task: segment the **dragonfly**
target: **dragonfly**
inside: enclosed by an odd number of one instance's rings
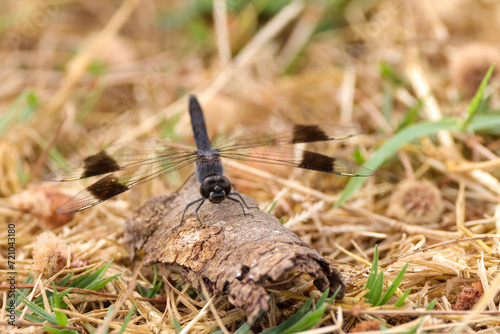
[[[221,158],[289,166],[328,173],[348,176],[367,177],[373,175],[373,171],[348,161],[314,152],[297,148],[295,144],[345,139],[364,132],[360,127],[340,125],[308,125],[282,122],[277,126],[265,125],[251,126],[224,140],[216,140],[213,146],[209,138],[202,109],[195,95],[189,95],[189,110],[196,148],[166,140],[152,139],[142,141],[118,143],[98,153],[64,167],[47,175],[46,179],[52,181],[72,181],[100,175],[106,175],[71,198],[58,209],[56,213],[63,214],[72,213],[90,208],[131,189],[137,185],[151,180],[161,175],[170,173],[195,163],[197,178],[200,184],[200,198],[186,205],[181,220],[181,225],[187,209],[193,205],[199,203],[195,211],[198,221],[202,225],[198,212],[207,199],[213,203],[220,203],[226,199],[238,202],[241,206],[244,214],[247,215],[242,203],[249,208],[239,193],[232,190],[231,182],[224,176]]]

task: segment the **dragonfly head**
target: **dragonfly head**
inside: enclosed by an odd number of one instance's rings
[[[219,203],[223,201],[227,197],[231,191],[231,185],[229,181],[226,177],[218,175],[210,175],[205,178],[202,182],[200,188],[200,192],[203,197],[207,199],[213,203]]]

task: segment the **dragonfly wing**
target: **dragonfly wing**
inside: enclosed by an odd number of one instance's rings
[[[155,138],[141,141],[129,142],[116,144],[96,154],[70,164],[47,175],[44,179],[52,181],[71,181],[99,175],[102,175],[130,168],[137,168],[143,165],[153,164],[169,160],[174,161],[182,160],[184,157],[188,157],[195,151],[192,148],[181,145],[177,145]]]
[[[323,141],[345,139],[365,132],[362,128],[355,126],[321,125],[307,125],[288,123],[277,123],[269,125],[261,125],[244,128],[238,131],[232,136],[222,142],[215,142],[214,147],[223,150],[229,148],[237,149],[239,148],[243,149],[255,147],[274,146]]]
[[[197,160],[198,156],[193,149],[185,146],[173,144],[159,139],[148,139],[148,140],[116,144],[96,154],[62,168],[46,176],[46,179],[54,181],[70,181],[98,175],[109,174],[75,195],[58,209],[57,213],[69,213],[79,211],[91,207],[132,188],[136,185],[150,180],[162,174],[166,174],[187,166]]]
[[[238,160],[249,161],[279,165],[286,165],[306,169],[347,176],[373,176],[373,171],[365,167],[360,166],[354,163],[337,158],[324,155],[319,153],[298,149],[290,145],[286,146],[272,146],[254,147],[243,149],[235,149],[231,148],[221,149],[219,153],[221,157]]]
[[[71,198],[56,211],[61,214],[70,213],[83,210],[96,205],[108,199],[126,191],[141,183],[146,182],[163,174],[169,173],[189,165],[199,158],[193,151],[190,155],[172,159],[170,156],[162,157],[158,157],[139,164],[129,165],[125,168],[114,172],[102,178],[77,194]]]

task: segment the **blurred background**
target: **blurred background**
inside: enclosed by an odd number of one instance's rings
[[[191,92],[198,94],[205,109],[212,137],[235,126],[272,121],[274,117],[308,123],[358,124],[373,135],[390,136],[407,117],[409,109],[417,107],[418,83],[414,76],[416,67],[426,81],[425,85],[441,105],[440,115],[418,111],[423,119],[463,114],[465,103],[471,98],[491,63],[499,59],[498,42],[499,10],[497,1],[446,0],[435,3],[431,1],[271,1],[267,0],[195,1],[73,1],[67,0],[7,1],[0,3],[2,15],[0,106],[2,143],[2,166],[5,177],[0,183],[0,195],[7,196],[17,193],[26,185],[27,180],[40,179],[48,170],[93,153],[114,142],[137,139],[146,135],[190,140],[191,135],[184,96]],[[369,151],[377,140],[352,139]],[[50,142],[50,158],[36,161]],[[340,152],[335,145],[330,145],[332,151]]]
[[[381,1],[351,0],[296,1],[274,0],[199,0],[179,1],[125,0],[121,1],[71,0],[1,0],[0,9],[0,198],[10,209],[2,207],[2,220],[24,223],[26,236],[19,245],[29,245],[40,231],[50,228],[61,234],[59,225],[70,224],[64,235],[80,246],[102,237],[122,240],[123,222],[146,198],[175,191],[193,170],[181,171],[141,186],[99,206],[73,216],[57,217],[53,212],[65,199],[91,183],[43,184],[44,175],[69,162],[84,158],[115,142],[131,141],[150,136],[192,142],[186,95],[195,92],[204,108],[211,138],[239,126],[270,122],[280,119],[302,123],[358,124],[367,132],[350,140],[315,145],[316,150],[362,164],[381,146],[407,125],[449,117],[465,119],[470,101],[492,63],[500,64],[500,2],[495,0]],[[255,198],[263,210],[279,201],[273,213],[310,245],[338,262],[339,269],[347,276],[364,266],[341,249],[352,251],[367,260],[372,257],[377,242],[384,257],[429,244],[433,231],[411,230],[416,220],[451,234],[441,234],[443,239],[459,237],[455,227],[459,177],[434,163],[451,154],[448,146],[434,137],[413,142],[384,162],[376,176],[368,180],[361,192],[354,196],[351,205],[404,222],[406,230],[340,209],[331,210],[348,178],[254,164],[226,166],[230,180],[241,192]],[[439,207],[428,218],[408,218],[389,205],[397,183],[405,179],[431,179],[430,192],[439,198]],[[482,135],[460,133],[450,137],[457,152],[469,160],[494,159],[500,149],[495,131]],[[466,220],[474,221],[495,215],[497,193],[481,183],[467,193]],[[90,253],[80,250],[85,260],[127,257],[126,249],[109,241]],[[495,114],[499,107],[496,68],[489,82],[487,112]],[[436,279],[437,288],[426,290],[426,300],[443,295],[444,286]],[[475,233],[495,233],[494,220],[476,227]],[[424,281],[414,280],[412,288],[421,291]],[[424,305],[423,296],[414,296],[415,305]],[[355,278],[352,287],[361,287],[362,283]],[[12,207],[22,208],[22,214],[12,212]],[[450,296],[458,295],[460,281]],[[471,262],[478,252],[472,245]]]
[[[2,1],[0,110],[3,116],[0,128],[4,142],[11,141],[2,154],[5,174],[18,176],[0,182],[0,194],[7,196],[20,191],[27,179],[38,178],[57,166],[49,159],[45,159],[34,175],[29,174],[40,153],[54,137],[54,133],[63,120],[50,156],[60,166],[64,157],[69,160],[90,154],[116,141],[132,140],[147,135],[190,138],[190,132],[184,96],[191,92],[198,94],[206,111],[209,130],[213,136],[239,125],[272,121],[273,116],[298,122],[359,124],[370,133],[390,136],[407,115],[407,110],[417,104],[418,94],[414,94],[415,84],[409,77],[416,66],[421,70],[444,115],[464,113],[463,102],[472,97],[490,64],[499,58],[498,44],[499,6],[496,1],[428,1],[403,3],[399,1],[217,1],[83,1],[56,0],[38,1],[8,1]],[[423,111],[421,117],[431,117]]]

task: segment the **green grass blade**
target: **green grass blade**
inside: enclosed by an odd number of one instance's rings
[[[424,122],[410,126],[405,128],[394,136],[378,149],[372,157],[363,166],[376,171],[383,163],[394,155],[401,147],[410,142],[423,136],[433,135],[442,130],[457,130],[459,127],[459,121],[456,119],[443,119],[443,120],[431,122]],[[335,204],[335,207],[338,207],[344,202],[366,182],[367,178],[360,178],[350,178],[339,199]]]
[[[412,334],[417,333],[420,328],[423,324],[424,319],[421,315],[420,320],[413,328],[411,328],[406,332],[403,334]]]
[[[38,97],[34,91],[30,90],[29,89],[26,93],[26,105],[21,111],[19,118],[20,121],[23,122],[27,121],[34,113],[36,110],[38,106]]]
[[[426,308],[426,310],[428,310],[429,311],[434,309],[437,302],[437,299],[433,299]]]
[[[375,245],[375,250],[373,258],[372,265],[370,271],[365,288],[366,289],[370,290],[370,291],[365,298],[370,299],[370,297],[369,297],[372,293],[374,284],[376,280],[378,271],[378,261],[379,257],[378,250],[378,245]]]
[[[33,313],[44,319],[54,325],[58,325],[56,316],[48,312],[44,309],[30,301],[23,295],[19,293],[16,291],[17,296]]]
[[[329,303],[325,303],[329,292],[328,288],[318,300],[315,306],[313,306],[313,309],[308,312],[290,327],[279,333],[286,334],[291,334],[311,329],[313,327],[320,321],[323,315],[326,310]],[[332,302],[333,297],[330,301]]]
[[[153,288],[149,290],[148,294],[147,295],[148,298],[152,298],[158,293],[161,288],[163,284],[163,282],[162,280],[158,280],[158,272],[157,267],[158,266],[154,265],[154,272],[153,283],[152,281]]]
[[[152,285],[153,286],[151,289],[144,287],[138,283],[136,283],[137,289],[141,296],[145,297],[146,298],[151,298],[155,296],[161,288],[163,281],[158,281],[158,273],[157,266],[155,265],[153,266],[154,270],[154,275]]]
[[[398,300],[395,304],[396,307],[401,307],[404,303],[406,299],[409,295],[411,293],[411,289],[407,289],[404,293]]]
[[[54,308],[60,309],[62,308],[61,303],[63,297],[61,295],[63,294],[58,294],[57,289],[55,282],[52,282],[53,288],[53,302]],[[55,310],[54,311],[58,325],[63,326],[67,326],[68,322],[68,319],[65,313]],[[70,290],[72,289],[67,289]]]
[[[211,333],[210,331],[210,334],[221,334],[223,333],[221,329],[219,328],[214,329]]]
[[[70,285],[72,287],[76,287],[86,289],[90,286],[97,284],[102,277],[113,261],[111,260],[106,264],[102,267],[95,271],[96,272],[90,273],[90,271],[94,269],[89,269],[89,273],[79,278],[74,280]]]
[[[358,148],[356,148],[352,155],[353,158],[355,163],[360,164],[360,165],[365,163],[366,160],[363,155],[362,151]]]
[[[138,283],[136,283],[136,286],[139,293],[142,297],[146,297],[148,295],[149,291],[149,289],[145,287],[144,287]]]
[[[70,287],[83,288],[87,286],[91,283],[94,279],[91,272],[94,268],[91,268],[87,270],[88,273],[82,276],[77,278],[70,283],[69,285]]]
[[[325,302],[328,296],[330,290],[329,289],[328,287],[323,293],[321,297],[318,300],[315,305],[315,306],[318,305],[323,305]]]
[[[127,326],[130,321],[133,314],[134,314],[137,303],[138,302],[135,302],[127,314],[121,327],[119,331],[117,332],[120,334],[124,332]]]
[[[398,132],[414,123],[419,113],[423,106],[423,101],[422,99],[418,99],[417,103],[409,108],[407,112],[406,111],[405,119],[399,124],[398,129],[396,132]]]
[[[278,200],[274,201],[270,208],[267,212],[269,214],[271,214],[274,209],[276,206],[278,201],[276,201]]]
[[[46,320],[31,314],[25,314],[24,318],[32,322],[37,323],[44,323]],[[19,317],[22,313],[22,312],[18,310],[16,310],[16,313]]]
[[[71,274],[66,275],[62,280],[57,283],[57,286],[66,286],[74,275],[74,273],[69,273]]]
[[[395,68],[390,64],[387,62],[383,61],[378,64],[378,71],[381,77],[389,84],[393,86],[399,86],[406,85],[407,81],[402,77],[401,76]]]
[[[470,124],[469,128],[473,131],[484,131],[491,130],[496,132],[500,126],[500,113],[495,113],[497,114],[481,114],[474,117]]]
[[[104,319],[105,323],[107,320],[112,314],[114,307],[114,305],[111,305],[108,310]],[[109,330],[109,325],[108,323],[103,331],[103,334],[107,334]]]
[[[157,265],[155,264],[153,265],[154,273],[152,285],[153,287],[157,284],[158,280],[158,272]]]
[[[57,307],[59,308],[67,308],[67,304],[63,301],[63,298],[69,294],[72,290],[72,288],[69,288],[65,290],[58,293],[59,303],[60,301],[60,306]],[[51,302],[52,301],[54,297],[52,296],[54,295],[51,291],[47,292],[47,296],[49,297],[49,302]]]
[[[327,307],[327,304],[320,305],[315,311],[309,311],[307,314],[291,327],[287,330],[280,333],[284,334],[291,334],[300,332],[311,329],[313,327],[320,321]]]
[[[279,325],[273,328],[267,330],[261,333],[262,334],[278,334],[282,333],[288,328],[292,326],[299,321],[305,315],[307,311],[310,307],[313,301],[313,300],[312,296],[308,301],[306,301],[302,307],[291,317]]]
[[[65,334],[70,334],[79,333],[77,332],[72,330],[66,329],[60,329],[51,327],[47,325],[42,326],[44,327],[45,331],[50,332],[48,333]]]
[[[81,284],[85,286],[88,288],[91,286],[96,286],[94,285],[98,284],[113,261],[112,260],[105,264],[105,265],[94,272],[88,275],[88,276],[87,280],[83,280]]]
[[[33,284],[34,282],[34,278],[30,273],[27,277],[23,283],[24,284]],[[29,288],[25,288],[23,289],[19,289],[16,291],[24,296],[27,296],[30,291],[30,289]],[[16,307],[19,305],[20,301],[20,299],[16,298]]]
[[[150,291],[148,295],[148,298],[152,298],[157,294],[158,294],[163,285],[163,281],[159,281]]]
[[[248,323],[250,322],[246,322],[238,328],[234,333],[235,334],[250,334],[254,332],[251,329],[252,324]]]
[[[375,306],[385,305],[394,294],[401,282],[408,266],[409,262],[407,262],[385,293],[382,298]]]
[[[182,328],[179,323],[177,319],[176,318],[172,318],[172,322],[174,326],[174,328],[176,332],[176,333],[180,333],[182,330]]]
[[[373,287],[371,291],[370,289],[369,297],[367,297],[367,299],[371,304],[375,306],[379,301],[382,294],[384,284],[383,283],[384,274],[382,270],[378,275],[373,285]]]
[[[341,289],[341,286],[339,286],[332,296],[328,302],[328,304],[331,304],[329,305],[333,304],[333,303],[335,300],[338,293]],[[329,291],[329,289],[326,290]]]
[[[433,135],[442,130],[451,131],[461,131],[463,122],[455,118],[446,118],[438,121],[424,122],[409,126],[400,131],[377,150],[370,160],[366,162],[363,166],[373,170],[376,170],[384,163],[396,153],[398,149],[410,142],[421,137]],[[474,117],[471,121],[469,127],[473,131],[491,130],[496,131],[500,126],[500,115],[483,115],[481,114]],[[339,207],[343,203],[365,183],[368,178],[350,178],[339,199],[335,204],[335,207]]]
[[[329,304],[333,303],[337,294],[340,289],[340,286],[328,301],[329,288],[324,292],[317,302],[309,312],[307,312],[312,303],[312,298],[307,301],[293,316],[281,324],[275,327],[261,333],[262,334],[290,334],[299,332],[310,329],[316,325],[320,321],[326,310]]]
[[[259,320],[260,316],[265,312],[261,310],[255,318],[250,322],[246,322],[235,331],[234,334],[253,334],[253,332],[251,329],[251,327],[258,318]]]
[[[409,334],[413,334],[419,332],[419,329],[422,327],[424,319],[424,316],[420,316],[420,320],[418,324],[405,333]],[[430,310],[434,309],[437,299],[435,299],[431,301],[426,309],[426,310]]]
[[[100,280],[95,282],[88,287],[87,289],[93,290],[94,291],[98,291],[111,281],[115,279],[120,276],[122,275],[120,274],[116,274],[104,280],[100,281]]]
[[[64,297],[71,292],[72,288],[67,288],[69,289],[63,290],[64,291],[58,293],[60,303],[60,307],[58,308],[66,308],[67,304],[63,301],[63,297]],[[50,305],[54,305],[54,293],[51,291],[46,291],[46,295],[49,301]],[[43,305],[43,297],[39,295],[33,302],[38,305]]]
[[[462,123],[462,130],[466,129],[468,125],[469,125],[479,109],[480,106],[483,99],[484,91],[493,72],[495,65],[496,64],[492,64],[488,70],[479,87],[476,93],[470,103],[468,107],[467,116],[466,120]]]

